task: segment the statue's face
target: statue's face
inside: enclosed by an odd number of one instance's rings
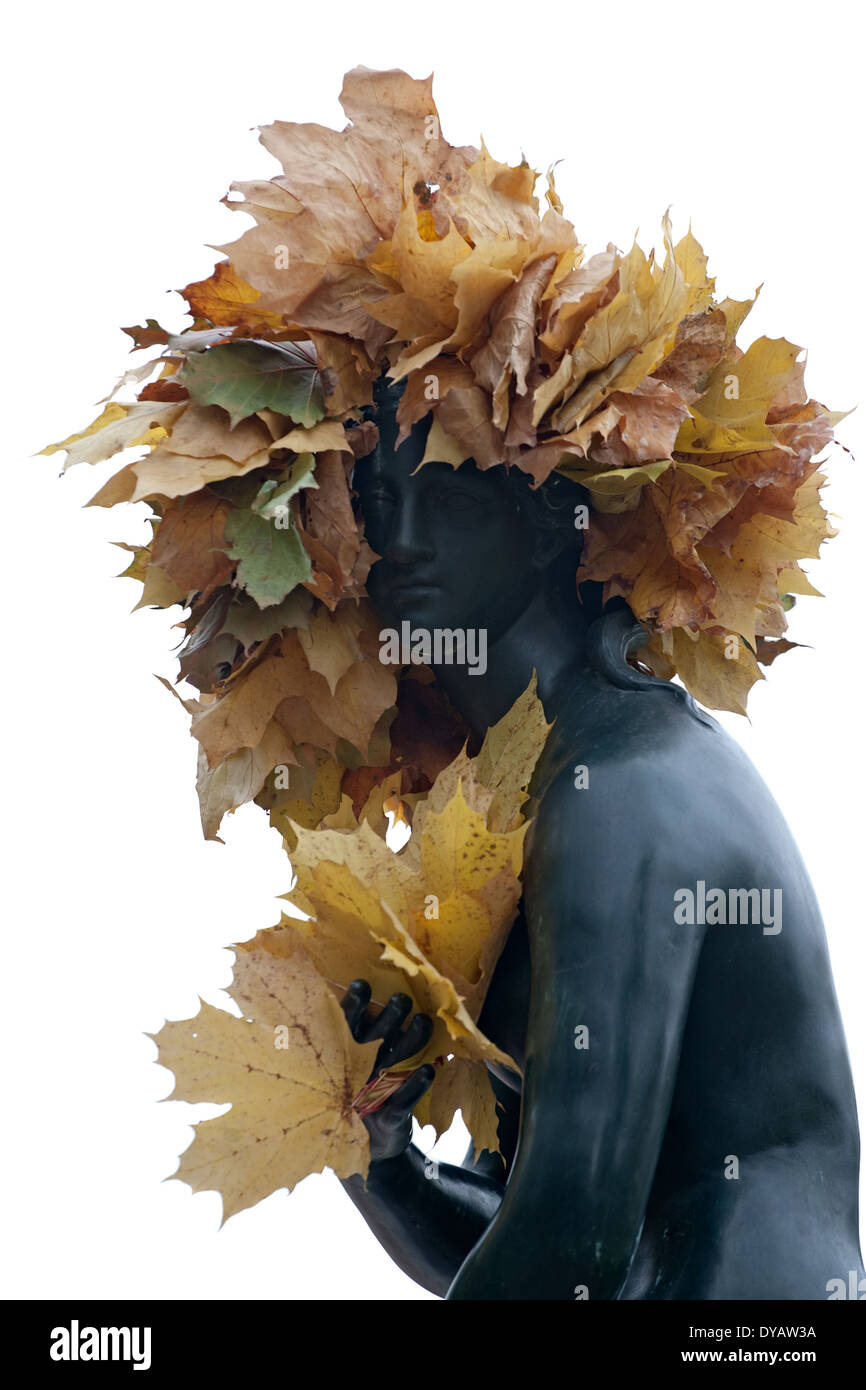
[[[371,569],[366,586],[379,618],[392,627],[407,619],[414,628],[487,629],[487,643],[492,643],[517,620],[537,591],[541,575],[533,564],[534,536],[499,468],[482,473],[471,460],[456,469],[445,463],[431,461],[415,472],[424,453],[426,429],[418,429],[395,453],[392,432],[384,429],[382,442],[374,453],[358,463],[354,476],[370,545],[382,557]]]

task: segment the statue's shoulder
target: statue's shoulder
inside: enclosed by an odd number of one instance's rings
[[[567,780],[567,768],[575,759],[605,769],[609,782],[618,776],[634,786],[646,777],[657,783],[662,776],[693,785],[709,765],[722,765],[739,779],[758,775],[741,748],[682,686],[656,677],[632,664],[631,658],[646,640],[646,632],[626,608],[607,613],[589,628],[585,662],[562,699],[541,763],[537,785],[548,787],[558,778]]]
[[[746,757],[717,721],[693,701],[681,687],[649,678],[628,688],[616,686],[599,673],[588,670],[578,677],[556,715],[539,767],[538,786],[552,786],[575,760],[603,769],[608,781],[618,777],[634,785],[646,776],[657,782],[662,775],[685,777],[688,782],[696,780],[705,764]]]
[[[737,849],[746,810],[750,819],[760,811],[768,830],[781,816],[760,774],[739,744],[681,688],[628,669],[614,679],[589,666],[578,678],[559,709],[532,782],[534,837],[557,842],[562,834],[586,844],[629,841],[637,852],[641,846],[668,846],[674,858],[686,853],[690,844],[713,841],[724,854]]]

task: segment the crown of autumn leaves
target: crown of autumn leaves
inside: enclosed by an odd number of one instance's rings
[[[350,493],[353,463],[375,445],[376,425],[364,415],[381,375],[405,383],[398,411],[401,441],[424,416],[431,417],[425,459],[522,469],[539,486],[555,469],[586,486],[593,506],[576,579],[600,582],[606,598],[623,597],[652,636],[641,657],[662,677],[678,676],[709,707],[744,711],[747,692],[767,664],[793,644],[783,638],[793,595],[816,593],[799,566],[833,533],[819,499],[818,455],[841,417],[806,395],[799,346],[762,337],[743,352],[734,339],[754,301],[716,300],[704,253],[690,232],[674,244],[666,215],[663,257],[613,247],[587,258],[548,175],[544,210],[534,192],[538,175],[525,164],[499,164],[485,148],[453,147],[442,136],[429,80],[356,67],[343,81],[344,130],[276,121],[260,136],[283,170],[271,180],[234,184],[225,201],[254,220],[207,279],[182,290],[195,322],[175,336],[153,322],[127,330],[138,349],[159,348],[158,357],[127,373],[90,429],[46,450],[67,449],[67,462],[100,461],[129,446],[145,446],[145,456],[125,465],[92,500],[98,506],[145,499],[154,511],[152,542],[135,549],[127,574],[144,582],[143,605],[189,607],[180,671],[202,694],[187,703],[201,747],[199,786],[206,834],[214,835],[224,812],[253,797],[275,805],[271,771],[277,763],[292,768],[292,804],[308,803],[324,767],[335,769],[329,796],[348,790],[358,806],[374,784],[400,767],[406,788],[429,785],[461,741],[423,678],[383,667],[363,585],[372,559]],[[132,402],[113,399],[131,384],[142,387]]]

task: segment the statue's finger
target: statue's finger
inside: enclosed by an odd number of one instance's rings
[[[345,994],[340,1002],[352,1034],[357,1039],[357,1033],[362,1025],[371,994],[371,988],[368,982],[362,979],[358,979],[351,982]]]
[[[383,1105],[380,1112],[385,1119],[398,1121],[407,1115],[431,1086],[436,1076],[435,1068],[430,1064],[425,1064],[409,1075],[408,1079]]]
[[[397,993],[392,996],[376,1018],[369,1020],[363,1029],[363,1036],[358,1037],[358,1041],[366,1042],[379,1038],[389,1042],[391,1033],[399,1029],[413,1007],[413,1000],[407,994]]]
[[[394,1035],[389,1044],[381,1049],[377,1062],[378,1067],[386,1068],[410,1058],[423,1049],[429,1041],[433,1031],[433,1022],[428,1014],[419,1013],[412,1019],[405,1032]]]

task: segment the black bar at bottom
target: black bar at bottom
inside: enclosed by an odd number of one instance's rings
[[[550,1368],[548,1343],[538,1341],[537,1311],[545,1337],[568,1338],[575,1373],[600,1361],[602,1372],[665,1370],[673,1366],[722,1365],[804,1365],[819,1370],[825,1380],[858,1364],[865,1322],[847,1302],[781,1302],[573,1303],[544,1314],[537,1302],[515,1317],[499,1304],[448,1304],[408,1303],[405,1315],[392,1305],[365,1301],[319,1305],[312,1318],[308,1303],[292,1301],[69,1301],[6,1302],[4,1344],[24,1371],[47,1371],[52,1381],[73,1375],[97,1376],[108,1367],[113,1374],[150,1375],[217,1372],[222,1379],[235,1372],[252,1386],[273,1367],[291,1379],[301,1369],[330,1381],[341,1363],[352,1369],[359,1359],[368,1364],[404,1348],[422,1359],[405,1370],[422,1370],[436,1347],[444,1379],[456,1373],[455,1352],[464,1371],[467,1341],[483,1365],[487,1356],[494,1365],[516,1335],[538,1371]],[[430,1344],[431,1316],[445,1319],[434,1344]],[[446,1340],[450,1326],[460,1337],[451,1347]]]

